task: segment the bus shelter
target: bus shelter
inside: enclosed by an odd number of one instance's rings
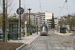
[[[8,35],[8,39],[18,39],[18,20],[8,20],[9,24],[9,30]]]

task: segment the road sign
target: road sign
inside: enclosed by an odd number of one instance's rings
[[[24,10],[22,7],[19,7],[17,10],[17,14],[23,14]]]

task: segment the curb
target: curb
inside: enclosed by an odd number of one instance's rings
[[[15,50],[19,50],[25,46],[27,45],[25,44],[22,45]]]
[[[39,34],[36,38],[29,43],[31,45],[35,40],[36,42],[36,40],[39,36]]]
[[[28,44],[24,44],[22,45],[15,50],[20,50],[25,46]],[[30,42],[29,44],[31,44],[40,36],[38,35],[35,39]]]

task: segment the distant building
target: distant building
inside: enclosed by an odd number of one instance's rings
[[[61,26],[62,19],[58,19],[58,26]]]
[[[54,18],[55,28],[58,28],[58,18]]]
[[[34,25],[34,13],[31,13],[30,16],[30,24],[33,25]],[[29,24],[29,13],[25,13],[24,18],[24,20],[27,20],[27,24]]]
[[[51,27],[52,16],[54,16],[53,13],[47,12],[38,12],[36,13],[31,13],[30,16],[30,21],[31,25],[34,25],[34,14],[35,16],[35,26],[36,24],[36,17],[37,19],[37,24],[39,27],[43,24],[45,24],[43,23],[47,24],[48,28],[52,28]],[[24,21],[26,19],[28,22],[29,24],[29,14],[27,13],[25,13],[24,17]]]
[[[45,21],[48,26],[48,28],[51,28],[52,18],[53,15],[54,17],[54,14],[49,12],[45,12]]]
[[[26,18],[27,15],[28,17],[29,13],[25,13],[24,16],[24,20],[28,20]]]
[[[37,14],[36,12],[36,17],[38,18],[38,22],[39,28],[42,24],[46,23],[44,24],[47,24],[48,28],[52,28],[51,27],[52,15],[54,13],[46,12],[38,12]]]
[[[0,13],[0,26],[3,26],[3,13]],[[8,23],[9,25],[8,20],[8,16],[7,19],[5,15],[5,27],[8,27]]]
[[[45,19],[45,13],[43,12],[38,12],[37,14],[36,12],[36,17],[38,21],[38,24],[39,28],[43,23],[44,25]]]

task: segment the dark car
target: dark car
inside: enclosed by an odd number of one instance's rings
[[[0,31],[0,40],[3,36],[3,32],[1,28]]]

